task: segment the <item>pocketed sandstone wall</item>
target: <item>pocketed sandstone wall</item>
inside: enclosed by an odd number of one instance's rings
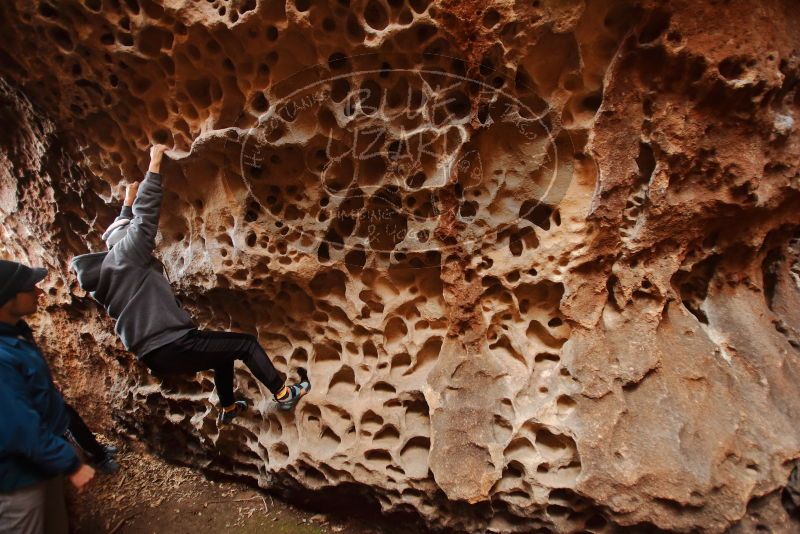
[[[173,459],[298,495],[369,494],[385,512],[412,512],[431,526],[473,531],[612,532],[621,524],[678,531],[751,531],[760,525],[787,532],[794,528],[776,499],[800,450],[797,384],[800,345],[799,142],[796,134],[799,13],[791,2],[440,2],[388,0],[322,2],[87,0],[80,2],[10,2],[0,5],[3,117],[0,233],[6,254],[51,266],[48,306],[38,323],[67,392],[90,409],[106,413]],[[159,382],[122,351],[107,321],[65,267],[72,255],[102,247],[98,236],[114,216],[123,183],[140,178],[152,141],[175,146],[163,173],[168,177],[158,252],[179,295],[203,326],[256,333],[282,372],[307,367],[315,388],[292,414],[279,413],[244,367],[236,371],[239,391],[253,401],[252,411],[232,429],[216,430],[212,377]]]

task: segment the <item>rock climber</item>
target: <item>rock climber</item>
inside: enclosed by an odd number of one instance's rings
[[[33,268],[12,261],[0,260],[0,429],[0,532],[12,532],[17,534],[68,533],[68,527],[63,478],[65,474],[79,491],[94,477],[94,468],[82,463],[76,452],[64,437],[71,421],[63,399],[53,382],[49,366],[30,336],[30,330],[23,318],[36,312],[38,297],[44,293],[36,286],[46,275],[45,269]]]
[[[300,370],[301,382],[287,386],[254,336],[249,334],[197,329],[192,319],[177,300],[164,273],[164,265],[153,256],[163,194],[160,166],[166,146],[156,145],[151,147],[149,169],[141,185],[134,183],[127,187],[124,204],[120,214],[102,235],[109,250],[77,256],[71,261],[80,285],[96,299],[116,321],[115,330],[128,350],[132,351],[156,376],[193,373],[212,369],[221,409],[216,417],[219,426],[228,424],[248,407],[246,400],[233,398],[234,360],[242,360],[257,379],[269,389],[281,410],[291,410],[311,388],[305,370]]]

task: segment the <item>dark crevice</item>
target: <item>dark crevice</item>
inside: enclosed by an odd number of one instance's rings
[[[622,309],[617,300],[615,292],[615,287],[618,283],[618,279],[615,275],[611,275],[608,280],[606,284],[606,288],[608,293],[608,302],[618,311]]]
[[[683,270],[678,272],[673,278],[673,285],[677,287],[683,304],[697,319],[702,324],[709,324],[708,317],[702,309],[702,305],[707,298],[709,285],[714,276],[718,264],[720,259],[720,255],[713,255],[695,264],[688,272]]]
[[[655,168],[656,162],[653,149],[649,144],[641,142],[639,148],[639,153],[636,159],[636,161],[639,171],[639,176],[643,183],[649,183]]]
[[[762,278],[764,294],[768,307],[772,310],[776,286],[778,279],[778,271],[781,262],[785,259],[779,248],[776,248],[769,251],[762,262]]]

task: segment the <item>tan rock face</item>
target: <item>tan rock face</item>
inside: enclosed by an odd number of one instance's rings
[[[800,452],[800,311],[800,142],[797,133],[800,14],[792,2],[468,2],[413,0],[265,1],[87,0],[65,4],[38,0],[1,3],[0,90],[4,128],[0,140],[0,234],[5,254],[50,266],[49,299],[37,326],[67,392],[98,413],[113,412],[116,421],[174,459],[298,495],[309,489],[321,499],[368,494],[385,512],[412,512],[430,526],[493,532],[610,532],[620,524],[680,531],[749,532],[764,526],[787,532],[797,528],[780,508],[779,492]],[[168,179],[158,251],[175,289],[203,327],[255,332],[281,371],[307,366],[314,388],[293,414],[277,413],[266,392],[244,368],[237,369],[238,390],[253,401],[252,411],[234,429],[216,430],[212,376],[158,381],[121,350],[109,322],[65,267],[76,253],[102,248],[99,236],[120,203],[120,185],[141,177],[152,141],[175,146],[164,172]]]

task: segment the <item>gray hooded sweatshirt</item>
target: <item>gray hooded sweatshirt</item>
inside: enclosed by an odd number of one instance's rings
[[[148,172],[140,186],[132,208],[133,217],[128,226],[125,236],[108,251],[81,255],[74,258],[71,264],[77,275],[80,286],[105,307],[110,316],[116,320],[115,330],[127,349],[141,358],[151,351],[177,340],[195,327],[191,317],[178,303],[168,281],[162,272],[161,265],[153,256],[163,193],[160,174]]]

